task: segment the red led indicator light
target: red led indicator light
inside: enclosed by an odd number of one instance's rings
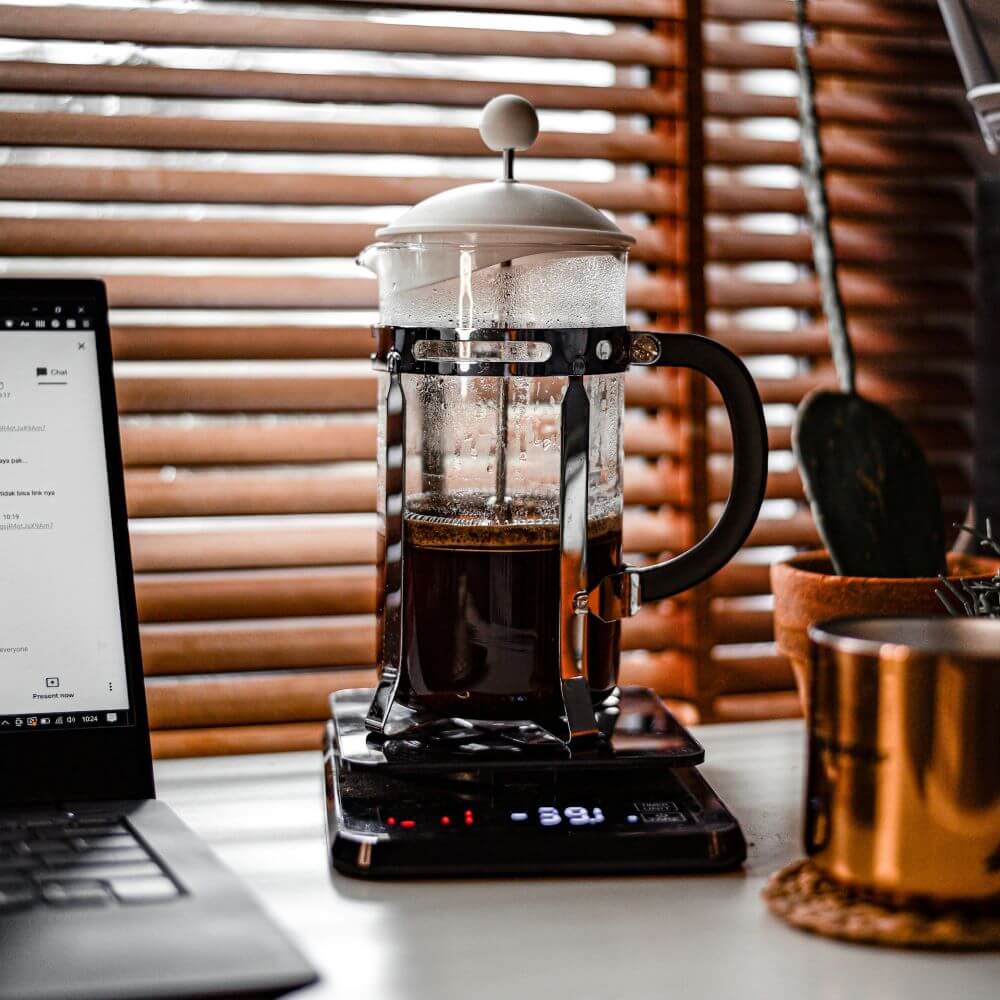
[[[466,826],[470,826],[474,824],[474,819],[471,813],[466,813],[464,817],[464,822]]]
[[[396,825],[396,817],[391,816],[386,819],[386,825],[391,827]]]
[[[411,819],[408,819],[401,821],[400,826],[407,829],[414,828],[416,825],[416,821]]]
[[[445,815],[440,817],[440,824],[443,826],[448,826],[451,824],[451,820],[449,816]]]

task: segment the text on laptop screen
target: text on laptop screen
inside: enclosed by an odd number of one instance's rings
[[[0,304],[0,732],[131,725],[111,517],[93,316],[86,306],[70,303],[32,307]]]

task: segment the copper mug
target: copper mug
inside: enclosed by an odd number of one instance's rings
[[[965,618],[845,618],[812,626],[809,631],[812,671],[805,846],[814,863],[833,879],[857,889],[902,901],[918,899],[1000,906],[1000,620]]]

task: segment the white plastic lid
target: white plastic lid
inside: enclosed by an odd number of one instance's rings
[[[529,148],[537,137],[538,121],[534,107],[527,101],[514,95],[504,95],[493,99],[484,107],[479,130],[486,146],[504,154],[504,178],[493,182],[464,185],[431,197],[415,205],[391,224],[377,231],[376,238],[391,240],[401,237],[432,237],[431,242],[444,241],[449,237],[465,242],[477,242],[485,236],[487,242],[530,244],[581,244],[621,249],[634,244],[634,238],[625,233],[601,212],[572,196],[544,187],[517,182],[513,177],[513,151]]]

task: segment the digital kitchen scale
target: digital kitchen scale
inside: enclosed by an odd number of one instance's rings
[[[328,841],[333,868],[346,875],[371,878],[722,871],[739,866],[747,854],[739,824],[697,770],[705,752],[651,690],[624,687],[615,732],[582,750],[523,741],[455,723],[420,738],[394,739],[370,733],[364,724],[373,691],[361,689],[333,693],[325,754]]]

